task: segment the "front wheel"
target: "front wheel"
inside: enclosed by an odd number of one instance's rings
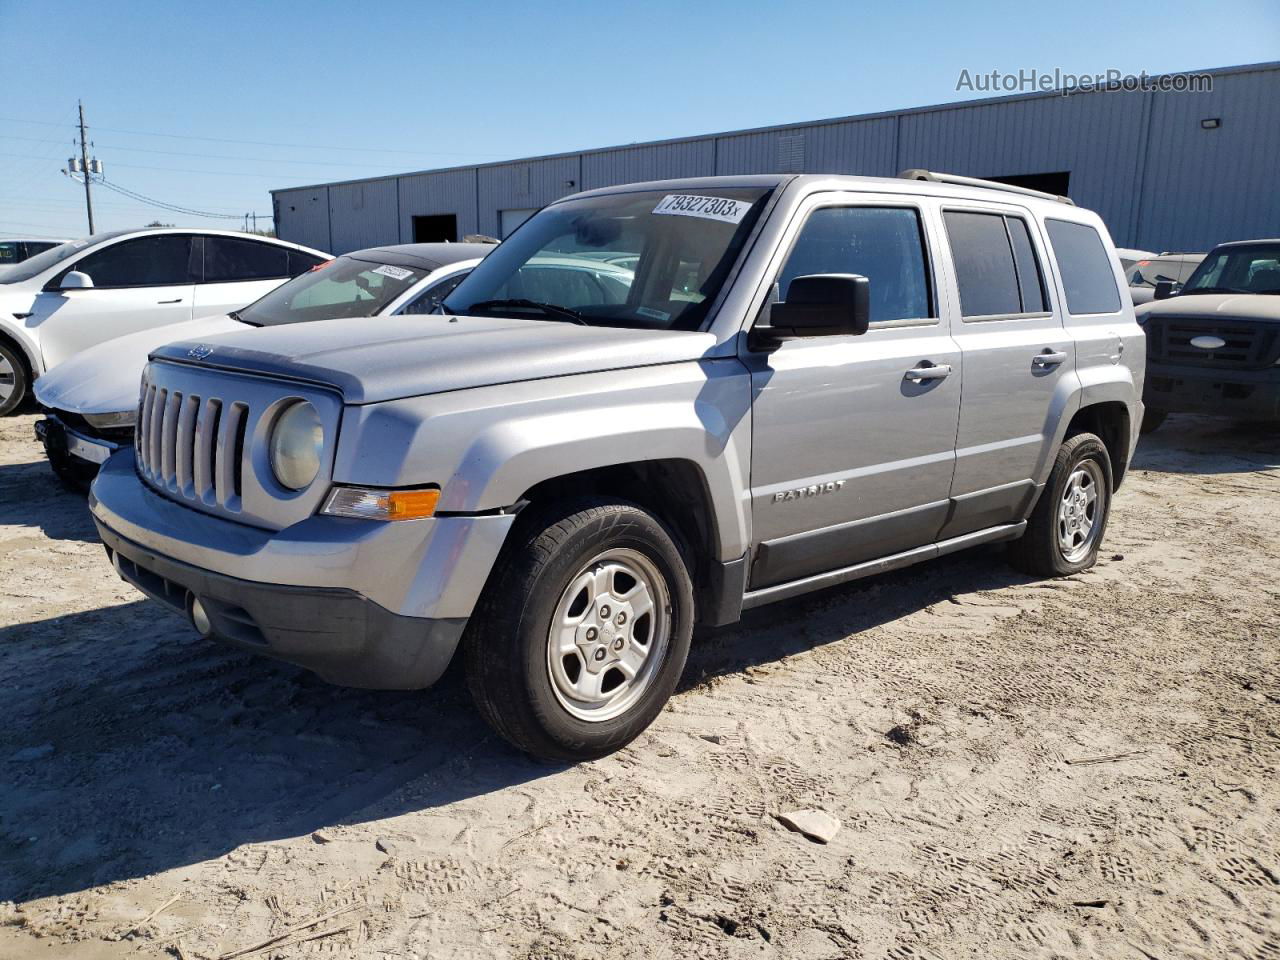
[[[1102,440],[1092,433],[1079,433],[1067,439],[1060,448],[1048,481],[1030,518],[1024,535],[1010,545],[1010,562],[1024,572],[1039,576],[1065,576],[1094,566],[1109,515],[1112,481],[1109,455]]]
[[[4,342],[0,341],[0,417],[15,411],[25,398],[29,385],[29,380],[25,364],[15,349]]]
[[[468,683],[481,714],[500,735],[519,748],[542,759],[573,762],[599,757],[622,747],[641,733],[657,716],[675,688],[685,664],[694,620],[693,588],[685,560],[670,533],[655,517],[632,503],[580,500],[553,505],[518,521],[512,541],[491,577],[464,641]]]

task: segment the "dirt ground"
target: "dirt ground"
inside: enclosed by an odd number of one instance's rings
[[[479,722],[456,675],[425,694],[386,694],[333,688],[295,668],[213,646],[115,577],[79,498],[55,487],[26,415],[0,421],[0,958],[94,960],[124,957],[614,958],[755,957],[945,960],[958,957],[1235,958],[1280,959],[1280,442],[1274,431],[1178,417],[1145,441],[1119,496],[1099,567],[1082,576],[1037,583],[1010,572],[997,549],[981,550],[758,611],[696,644],[682,690],[651,730],[630,748],[599,762],[561,769],[535,764],[507,748]],[[843,825],[826,846],[789,831],[774,816],[795,809],[823,809]]]

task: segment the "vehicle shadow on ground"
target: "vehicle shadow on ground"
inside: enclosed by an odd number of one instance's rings
[[[554,773],[560,768],[534,762],[499,742],[472,708],[456,669],[427,692],[376,692],[333,687],[302,670],[199,639],[182,619],[149,602],[142,601],[0,629],[0,782],[0,902],[64,894],[215,858],[247,843],[297,836],[345,821],[376,802],[382,817],[406,810],[385,808],[403,788],[464,753],[481,773],[462,788],[444,778],[413,809],[446,805],[474,793],[486,793]]]
[[[538,763],[514,751],[487,729],[471,705],[456,664],[431,691],[400,693],[336,688],[299,669],[199,639],[182,619],[149,602],[137,602],[0,629],[0,729],[7,731],[0,758],[0,901],[60,895],[216,858],[244,844],[298,836],[326,826],[438,807],[554,774],[564,767]],[[697,638],[681,688],[686,692],[711,678],[842,639],[961,592],[1026,581],[1003,565],[999,551],[987,547],[979,561],[949,558],[923,568],[836,588],[748,614],[743,623]],[[466,755],[467,777],[430,775],[460,755]]]
[[[1246,473],[1280,468],[1280,431],[1275,424],[1241,423],[1222,419],[1185,415],[1173,415],[1156,431],[1141,437],[1132,462],[1133,469],[1167,473],[1192,474],[1213,474]]]
[[[1034,582],[1033,578],[1017,572],[1006,562],[1003,545],[991,545],[961,552],[909,568],[826,589],[747,612],[739,624],[709,631],[695,639],[680,689],[692,689],[712,679],[847,639],[857,642],[857,635],[961,594],[997,589]]]
[[[59,540],[78,540],[98,543],[98,537],[88,509],[87,499],[84,494],[69,491],[54,475],[47,461],[40,459],[32,462],[0,465],[0,525],[38,526],[48,537]]]

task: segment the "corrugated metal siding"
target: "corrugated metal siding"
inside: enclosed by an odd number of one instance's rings
[[[705,138],[695,141],[596,151],[584,154],[582,160],[583,190],[620,184],[695,176],[710,176],[715,174],[715,138]]]
[[[896,117],[885,117],[859,121],[851,121],[721,137],[717,138],[717,173],[721,175],[786,172],[823,173],[886,176],[893,175]]]
[[[1212,93],[1155,94],[1137,237],[1138,245],[1159,250],[1204,251],[1222,241],[1280,236],[1280,71],[1261,71],[1216,77]],[[1200,120],[1216,117],[1222,120],[1219,129],[1201,129]]]
[[[274,194],[275,224],[278,237],[323,251],[330,251],[328,187],[321,186],[303,190],[281,191]]]
[[[413,242],[412,217],[422,215],[453,214],[457,217],[458,238],[479,232],[476,198],[477,173],[474,168],[402,177],[398,178],[399,200],[399,240],[403,243]]]
[[[1280,68],[1269,66],[1215,73],[1212,94],[1107,92],[985,101],[868,117],[604,149],[582,153],[276,192],[277,228],[282,237],[336,252],[412,238],[413,214],[455,213],[460,231],[499,235],[499,211],[536,208],[579,190],[642,180],[695,176],[796,171],[891,176],[904,168],[917,167],[981,177],[1069,171],[1072,199],[1102,215],[1118,245],[1160,249],[1205,249],[1223,239],[1280,234],[1280,192],[1275,186],[1280,150]],[[1200,119],[1221,116],[1220,130],[1200,130]]]
[[[398,242],[397,195],[396,178],[352,184],[333,185],[329,189],[329,210],[332,241],[331,252],[340,254],[367,247]]]
[[[552,201],[580,191],[582,158],[579,154],[575,156],[523,162],[516,162],[478,169],[478,206],[479,232],[494,236],[500,236],[499,211],[505,209],[539,208]]]
[[[901,116],[897,169],[922,168],[975,177],[991,177],[1069,171],[1069,193],[1078,204],[1096,211],[1108,225],[1117,244],[1129,246],[1136,214],[1135,172],[1142,145],[1142,123],[1145,93],[1104,92],[962,107]]]

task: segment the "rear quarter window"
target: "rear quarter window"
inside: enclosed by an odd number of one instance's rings
[[[1111,313],[1119,311],[1121,303],[1111,261],[1101,237],[1093,227],[1083,224],[1047,218],[1045,222],[1065,291],[1068,311],[1072,315]]]

